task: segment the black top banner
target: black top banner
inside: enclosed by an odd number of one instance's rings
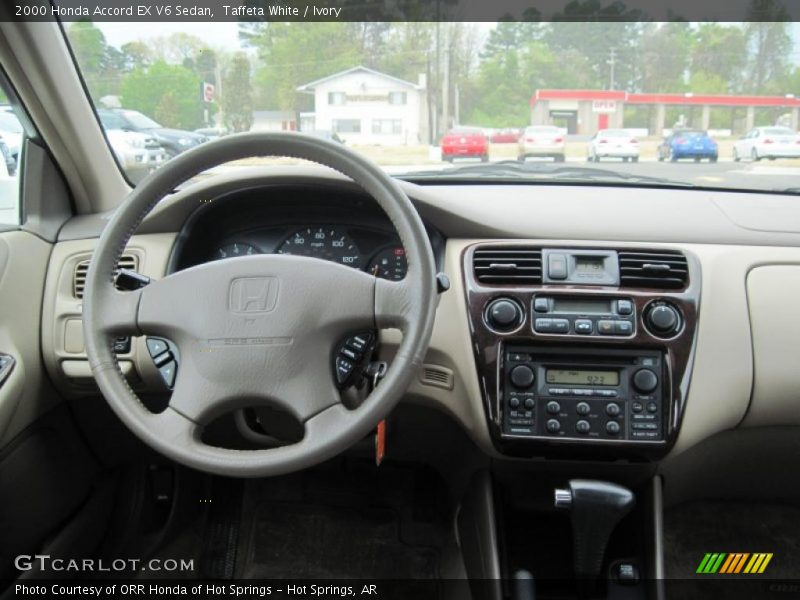
[[[615,0],[282,0],[74,0],[3,0],[0,10],[0,21],[66,21],[89,20],[99,22],[210,22],[219,21],[266,22],[309,21],[396,22],[420,21],[465,22],[491,22],[507,20],[540,22],[555,21],[631,21],[706,21],[729,22],[764,21],[800,21],[800,2],[791,0]]]

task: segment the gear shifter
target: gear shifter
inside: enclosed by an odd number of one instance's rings
[[[591,480],[574,479],[569,481],[566,489],[555,489],[555,507],[570,510],[574,544],[574,567],[576,578],[583,582],[591,590],[601,571],[606,547],[611,534],[621,519],[631,511],[635,504],[635,497],[629,489],[607,482]]]

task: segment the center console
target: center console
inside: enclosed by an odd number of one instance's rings
[[[554,454],[590,450],[594,456],[632,454],[654,459],[664,454],[676,438],[688,387],[699,303],[700,275],[697,260],[687,253],[665,248],[560,248],[513,242],[485,242],[467,247],[463,259],[465,284],[476,363],[493,443],[500,452],[511,455]]]

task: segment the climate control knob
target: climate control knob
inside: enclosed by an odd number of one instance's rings
[[[498,298],[489,303],[486,309],[486,319],[490,326],[495,329],[501,331],[509,331],[514,329],[520,325],[522,321],[522,310],[518,304],[514,301],[506,298]]]
[[[681,318],[678,309],[669,304],[664,303],[660,303],[652,306],[647,312],[645,316],[645,322],[651,332],[658,337],[671,337],[679,331],[681,323]]]
[[[515,387],[523,389],[528,388],[533,384],[535,377],[534,371],[529,367],[525,365],[518,365],[511,370],[510,377],[512,383]]]
[[[645,394],[651,393],[657,388],[658,382],[658,377],[652,370],[643,368],[638,370],[637,370],[633,376],[632,381],[634,388],[639,392]]]

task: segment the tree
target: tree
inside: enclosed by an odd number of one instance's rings
[[[348,34],[350,24],[341,22],[306,22],[302,23],[284,22],[260,23],[258,28],[250,27],[246,29],[248,43],[257,49],[260,60],[254,75],[254,101],[259,106],[282,110],[295,110],[303,108],[311,108],[313,104],[310,96],[299,96],[296,87],[314,80],[360,64],[364,58],[359,51],[358,41]]]
[[[252,90],[250,75],[250,63],[247,57],[242,51],[233,56],[229,70],[224,78],[224,82],[221,102],[226,126],[236,132],[248,131],[252,127],[253,117]]]
[[[707,23],[699,26],[695,33],[694,42],[690,56],[690,68],[693,76],[698,73],[704,73],[706,78],[710,75],[715,76],[728,83],[723,93],[741,93],[745,87],[744,72],[747,61],[748,45],[745,33],[741,27],[725,25],[714,23]],[[693,87],[691,91],[702,91]]]
[[[689,56],[693,46],[692,32],[687,22],[670,22],[657,25],[647,23],[642,34],[637,68],[638,74],[636,89],[646,92],[678,92],[685,89],[684,79],[689,62]]]
[[[136,69],[125,76],[122,82],[121,89],[122,102],[124,107],[137,110],[160,121],[163,126],[185,129],[193,129],[199,127],[202,123],[201,79],[194,73],[182,65],[170,65],[160,59],[147,69]]]
[[[105,38],[101,30],[92,23],[87,21],[76,21],[71,23],[67,29],[67,36],[91,96],[96,100],[109,93],[113,93],[115,81],[108,78],[107,46]]]

